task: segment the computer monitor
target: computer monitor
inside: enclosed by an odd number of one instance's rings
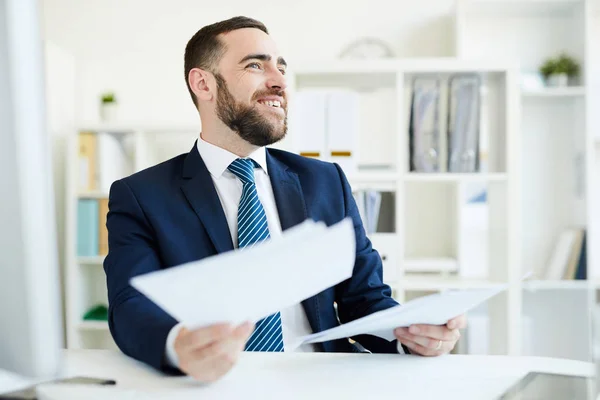
[[[0,0],[0,369],[8,370],[27,377],[38,378],[52,378],[58,374],[62,337],[62,327],[60,305],[60,283],[58,269],[51,164],[51,144],[47,133],[45,111],[43,52],[40,24],[40,9],[37,0]]]

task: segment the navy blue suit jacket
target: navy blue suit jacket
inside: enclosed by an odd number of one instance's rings
[[[165,362],[165,347],[168,334],[177,321],[129,285],[129,280],[134,276],[159,270],[233,250],[228,224],[210,175],[195,145],[190,152],[115,182],[110,189],[107,223],[109,238],[109,253],[104,262],[108,290],[110,331],[119,348],[126,354],[164,371],[170,371]],[[316,221],[323,221],[329,226],[349,217],[353,220],[357,247],[352,278],[301,302],[312,330],[317,332],[337,326],[398,304],[391,297],[391,289],[382,282],[382,261],[365,234],[361,220],[347,180],[339,166],[272,149],[267,149],[267,165],[282,228],[286,230],[310,218]],[[370,335],[363,335],[352,338],[371,352],[384,353],[397,353],[396,343]],[[317,345],[318,351],[335,352],[354,352],[358,349],[347,340],[336,340]],[[211,306],[208,304],[198,304],[198,308]],[[338,315],[333,307],[337,303]]]

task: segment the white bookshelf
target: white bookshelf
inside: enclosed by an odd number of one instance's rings
[[[359,110],[362,118],[358,154],[358,169],[345,171],[354,191],[373,190],[394,193],[394,231],[390,233],[370,233],[369,238],[384,258],[384,279],[393,289],[395,298],[401,302],[429,293],[451,289],[492,287],[498,284],[507,284],[508,291],[491,302],[492,325],[496,328],[490,334],[491,352],[498,354],[518,354],[519,342],[517,334],[520,313],[518,259],[520,190],[519,171],[519,137],[518,126],[520,90],[517,84],[519,70],[517,62],[499,60],[487,61],[450,58],[359,61],[335,61],[290,68],[289,73],[293,91],[334,88],[355,89],[361,96],[372,96],[374,91],[380,91],[389,113],[385,121],[377,121],[377,131],[371,132],[370,110]],[[451,75],[461,73],[477,73],[482,77],[486,89],[485,96],[496,112],[489,117],[494,123],[489,130],[490,140],[487,171],[474,173],[418,173],[409,171],[408,123],[410,103],[410,85],[413,78],[419,76],[437,76],[445,82]],[[491,229],[490,240],[495,240],[486,276],[478,278],[463,278],[456,272],[460,267],[462,255],[457,247],[457,238],[460,233],[457,224],[459,187],[473,183],[485,184],[488,189],[491,211],[499,217],[490,218]],[[296,135],[303,134],[293,130],[294,124],[290,117],[290,145],[295,152]],[[418,270],[423,273],[407,273]]]
[[[599,33],[598,0],[459,0],[456,11],[456,54],[459,58],[482,57],[490,59],[501,57],[517,61],[522,72],[535,72],[545,59],[565,51],[580,62],[582,69],[580,79],[565,88],[521,89],[519,128],[522,146],[515,156],[521,159],[521,217],[520,270],[514,272],[523,275],[530,271],[534,273],[533,279],[523,283],[521,293],[512,304],[522,314],[513,326],[520,329],[512,334],[520,342],[519,354],[562,357],[589,360],[592,355],[590,309],[595,300],[593,282],[600,272],[594,249],[598,249],[598,199],[595,194],[598,189],[598,147],[594,147],[594,138],[600,126],[593,118],[593,110],[598,108],[599,81],[595,77],[600,70],[597,62],[600,48],[593,40]],[[588,281],[544,280],[544,272],[558,235],[573,225],[587,228],[587,265]]]
[[[97,132],[109,132],[119,137],[130,158],[133,173],[179,154],[189,152],[200,131],[200,126],[161,126],[149,124],[87,124],[79,127],[68,139],[67,175],[66,180],[67,193],[66,200],[67,230],[65,259],[66,293],[66,322],[67,344],[69,348],[116,348],[106,321],[83,320],[84,313],[96,305],[108,305],[105,273],[103,267],[105,256],[77,256],[77,201],[84,199],[108,199],[109,193],[101,191],[79,191],[77,187],[78,177],[78,132],[84,131]]]
[[[510,285],[506,296],[492,301],[486,309],[490,323],[489,352],[493,354],[526,354],[563,357],[588,360],[591,350],[586,339],[570,351],[561,344],[566,340],[576,340],[572,333],[577,331],[577,337],[590,337],[591,322],[587,312],[600,296],[600,269],[593,249],[598,248],[600,215],[597,211],[600,169],[600,118],[593,115],[600,104],[600,48],[592,39],[600,34],[600,2],[584,0],[461,0],[454,11],[456,58],[416,60],[333,61],[295,68],[294,89],[341,87],[365,92],[385,88],[395,90],[395,115],[390,118],[388,132],[369,139],[379,149],[368,154],[385,153],[385,147],[393,147],[396,152],[390,167],[398,175],[396,183],[392,177],[385,182],[351,179],[354,189],[392,190],[395,183],[396,203],[396,272],[386,276],[400,301],[431,292],[456,288],[479,288],[501,283]],[[500,101],[500,128],[495,133],[502,148],[490,149],[490,157],[496,157],[488,172],[475,174],[411,173],[407,171],[407,98],[404,94],[409,78],[418,75],[443,75],[455,72],[479,72],[485,76],[489,97]],[[504,232],[493,239],[505,242],[491,250],[500,259],[489,265],[488,276],[482,279],[463,278],[452,273],[454,259],[460,270],[461,259],[455,245],[459,238],[455,203],[433,218],[423,217],[421,227],[411,214],[436,206],[443,208],[445,200],[453,203],[459,186],[473,182],[485,183],[495,196],[493,200],[492,230]],[[558,233],[572,225],[586,226],[589,280],[577,281],[532,279],[521,283],[521,276],[530,271],[541,278]],[[520,89],[520,73],[536,71],[546,57],[555,56],[565,50],[580,61],[583,70],[580,82],[565,88]],[[574,305],[580,312],[552,316],[544,305],[549,296]],[[564,318],[568,327],[558,326],[550,333],[541,329],[549,325],[548,318]],[[417,267],[440,271],[436,274],[408,274]],[[378,158],[359,159],[361,167],[379,163]],[[549,337],[532,346],[531,332]],[[503,88],[511,88],[504,100],[496,95]]]

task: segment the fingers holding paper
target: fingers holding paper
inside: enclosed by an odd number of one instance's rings
[[[394,333],[399,342],[408,347],[412,353],[427,356],[437,356],[449,353],[454,348],[460,337],[460,329],[466,328],[466,318],[464,314],[451,320],[445,325],[413,325],[408,328],[397,328]]]
[[[180,331],[175,341],[174,345],[179,361],[179,367],[185,373],[202,382],[214,382],[223,376],[234,366],[248,339],[254,328],[254,324],[246,323],[236,327],[226,324],[219,324],[191,331],[184,328]]]
[[[448,322],[446,325],[449,329],[462,329],[466,328],[467,324],[466,314],[463,314],[450,320]]]

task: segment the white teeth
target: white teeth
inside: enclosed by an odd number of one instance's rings
[[[268,106],[275,107],[279,108],[281,105],[280,101],[259,101],[259,102]]]

